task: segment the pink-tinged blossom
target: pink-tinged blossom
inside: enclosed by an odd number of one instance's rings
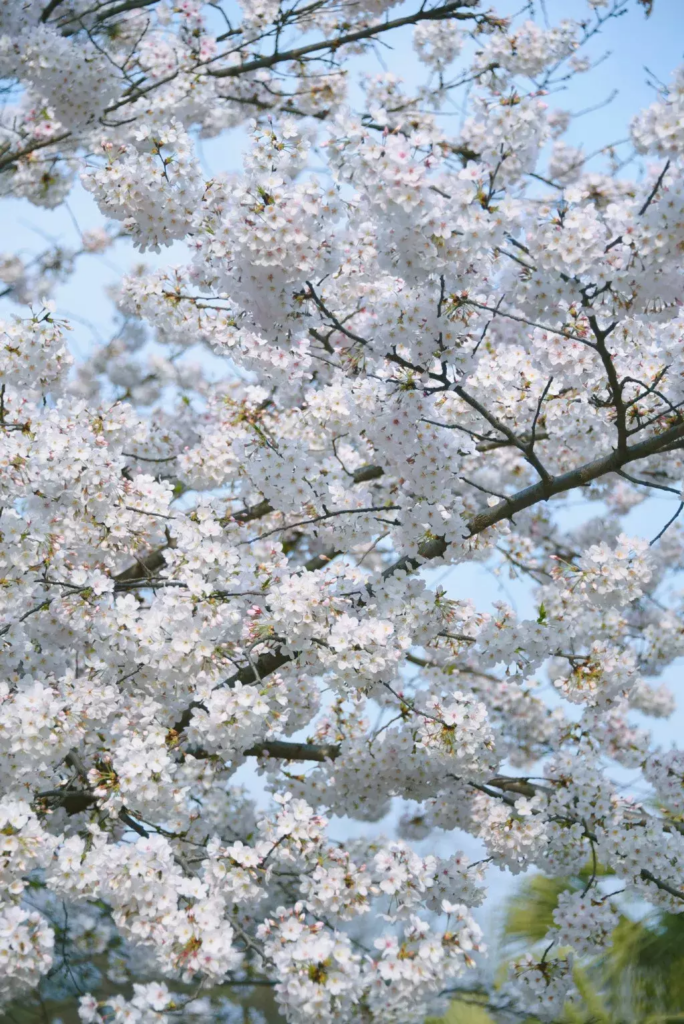
[[[223,7],[197,0],[89,5],[81,0],[9,0],[0,6],[0,71],[6,103],[0,122],[0,194],[71,215],[75,234],[34,255],[8,247],[0,256],[0,291],[14,309],[0,324],[0,999],[30,1000],[79,963],[79,1015],[84,1024],[156,1024],[217,1015],[215,992],[228,982],[270,982],[279,1010],[291,1024],[418,1024],[441,1011],[452,982],[468,988],[486,951],[472,909],[483,904],[491,871],[573,877],[594,861],[610,874],[560,898],[544,948],[512,962],[504,995],[515,1012],[556,1020],[573,994],[573,958],[591,957],[610,942],[619,908],[611,890],[672,913],[684,909],[684,763],[680,749],[656,748],[643,717],[668,718],[676,700],[659,678],[682,656],[682,481],[684,183],[681,68],[631,127],[643,175],[570,145],[574,103],[556,110],[552,96],[587,65],[582,22],[508,21],[468,0],[399,6],[397,0],[282,5],[266,0]],[[92,261],[131,250],[159,254],[153,267],[130,262],[108,292],[115,323],[87,345],[71,329],[59,292]],[[358,61],[408,17],[422,80],[410,86],[394,61],[381,74],[357,74]],[[482,608],[465,584],[474,565],[527,584],[524,614],[500,597]],[[465,832],[483,851],[469,860],[456,836],[441,857],[431,843],[437,830]],[[67,203],[77,181],[92,199],[89,223],[77,224]],[[650,494],[645,531],[636,537],[632,513]],[[209,173],[210,153],[221,151],[230,173]],[[616,782],[616,765],[635,775],[629,788]],[[613,19],[602,0],[588,0],[600,18]],[[360,823],[352,840],[336,818]],[[463,100],[464,119],[442,117]],[[596,514],[567,514],[579,500]],[[111,988],[97,988],[94,961]],[[248,792],[246,764],[260,777]]]

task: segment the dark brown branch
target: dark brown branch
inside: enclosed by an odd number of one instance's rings
[[[104,10],[103,13],[98,16],[97,21],[102,22],[118,14],[151,6],[158,2],[158,0],[121,0],[123,1],[108,10]]]
[[[623,470],[619,470],[618,475],[634,484],[656,489],[679,496],[681,492],[681,488],[675,488],[654,482],[639,479],[627,473]]]
[[[353,474],[354,483],[358,483],[367,482],[383,476],[384,472],[382,467],[374,465],[367,465],[356,470]]]
[[[123,807],[119,813],[120,820],[139,835],[145,838],[149,837],[148,831],[133,818]]]
[[[672,443],[684,438],[684,424],[678,424],[663,432],[622,450],[616,450],[558,476],[553,476],[547,481],[540,481],[521,490],[490,508],[474,515],[468,522],[469,538],[476,535],[519,512],[551,497],[583,486],[630,463],[658,453]],[[384,574],[386,578],[398,571],[415,571],[424,561],[443,556],[448,546],[443,538],[436,538],[422,544],[419,549],[419,557],[404,556],[387,569]]]
[[[300,526],[311,525],[343,515],[376,513],[392,511],[396,511],[401,507],[394,505],[386,505],[384,506],[373,506],[357,508],[335,510],[318,515],[314,517],[278,527],[252,538],[244,543],[251,543],[265,538],[280,532],[294,529]]]
[[[327,50],[334,51],[346,45],[368,39],[405,26],[414,25],[424,21],[434,21],[450,19],[463,20],[482,19],[482,15],[471,13],[458,13],[460,9],[471,5],[465,0],[455,0],[439,7],[426,10],[422,9],[412,15],[385,21],[329,39],[308,44],[298,48],[277,52],[267,56],[256,58],[243,64],[209,71],[210,76],[219,78],[236,77],[250,72],[268,68],[280,63],[299,60],[312,54]]]
[[[642,879],[650,882],[657,886],[660,889],[668,893],[677,899],[684,900],[684,891],[677,889],[653,875],[648,869],[642,869],[640,873]]]
[[[541,397],[531,432],[530,441],[526,443],[520,438],[504,423],[486,409],[482,404],[459,385],[453,387],[453,391],[472,408],[474,409],[495,429],[504,434],[511,444],[519,449],[528,461],[534,468],[545,483],[550,479],[550,475],[534,452],[535,431],[538,414],[551,382],[548,383]]]
[[[14,622],[7,623],[0,628],[0,637],[5,635],[13,626],[22,622],[32,615],[37,613],[49,607],[53,599],[47,599],[22,615]]]
[[[291,654],[280,651],[269,651],[260,656],[253,662],[236,672],[222,683],[222,687],[233,688],[238,684],[245,685],[254,685],[284,666],[296,660],[298,652]],[[202,701],[193,701],[183,712],[172,728],[172,732],[178,736],[189,726],[195,710],[205,710]]]
[[[677,519],[684,509],[684,502],[680,501],[677,511],[673,515],[653,538],[649,543],[649,547],[655,545],[657,542]]]
[[[135,563],[127,569],[116,575],[113,579],[118,583],[123,584],[134,581],[142,580],[148,577],[153,577],[156,572],[164,567],[166,563],[164,553],[170,545],[167,544],[137,559]]]
[[[595,315],[590,315],[588,320],[596,341],[596,349],[603,364],[610,388],[612,404],[616,414],[616,424],[619,450],[626,450],[628,435],[626,415],[626,408],[622,396],[623,383],[619,381],[612,357],[606,346],[605,341],[614,328],[615,323],[605,330],[600,329]]]
[[[266,499],[253,506],[237,512],[221,521],[221,525],[226,525],[231,522],[246,523],[265,517],[276,510]]]
[[[163,552],[174,545],[169,543],[137,559],[135,563],[127,569],[113,577],[117,584],[137,581],[152,577],[156,572],[164,567],[165,563]],[[260,519],[276,511],[268,501],[264,500],[255,505],[225,517],[221,522],[221,526],[226,526],[233,522],[243,524]],[[367,482],[382,476],[384,471],[381,466],[367,465],[358,469],[352,475],[355,483]]]
[[[369,341],[345,327],[343,323],[328,309],[320,298],[316,293],[311,282],[307,281],[307,285],[310,293],[310,297],[314,302],[318,309],[331,321],[333,325],[338,331],[351,340],[363,346],[369,345]],[[350,314],[348,319],[354,314]]]
[[[648,197],[638,212],[638,216],[642,216],[646,211],[654,199],[663,182],[663,181],[671,163],[670,159],[668,159],[665,164]]]
[[[49,2],[46,6],[42,12],[40,17],[40,21],[44,23],[48,20],[50,16],[55,10],[59,6],[65,1],[63,0],[49,0]]]
[[[323,762],[337,758],[340,753],[340,744],[314,744],[299,742],[269,740],[255,745],[244,752],[245,756],[262,758],[268,757],[286,760]]]
[[[36,140],[20,150],[14,151],[0,157],[0,171],[10,166],[20,159],[48,146],[55,145],[71,136],[71,132],[64,132],[60,134],[47,139]]]
[[[575,333],[573,333],[562,328],[554,327],[502,310],[498,307],[491,307],[468,298],[463,300],[463,305],[469,305],[481,310],[504,318],[549,332],[551,334],[555,334],[565,338],[579,342],[592,348],[595,347],[594,343],[587,338]]]

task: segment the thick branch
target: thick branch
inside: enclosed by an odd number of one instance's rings
[[[158,0],[125,0],[109,9],[104,11],[98,15],[98,21],[102,22],[107,19],[121,13],[125,13],[131,10],[136,10],[151,6],[158,2]]]
[[[135,563],[121,573],[117,574],[114,578],[117,583],[126,583],[144,579],[152,576],[166,565],[164,553],[170,545],[167,544],[137,559]]]
[[[209,74],[216,78],[237,77],[246,73],[272,67],[277,64],[292,61],[299,61],[312,54],[327,50],[335,51],[343,46],[378,36],[392,30],[430,20],[435,21],[448,19],[471,20],[482,16],[471,13],[458,13],[461,8],[472,6],[472,0],[455,0],[432,9],[422,9],[414,14],[365,27],[330,39],[308,44],[298,48],[277,52],[231,67],[209,70]]]
[[[679,424],[661,433],[622,450],[617,450],[567,472],[536,483],[521,490],[492,507],[477,514],[468,521],[468,536],[472,537],[521,511],[553,496],[586,485],[599,478],[620,469],[625,465],[658,453],[668,445],[684,438],[684,424]],[[440,557],[446,552],[447,545],[443,538],[436,538],[420,545],[418,558],[407,556],[397,561],[384,572],[386,578],[401,570],[407,571],[416,570],[424,561]]]
[[[71,133],[67,131],[49,138],[37,140],[29,144],[22,149],[17,151],[10,152],[0,157],[0,172],[15,163],[20,159],[48,146],[56,144],[70,137]]]
[[[269,757],[287,760],[323,762],[337,758],[340,753],[340,744],[313,744],[301,742],[270,740],[255,745],[244,752],[245,756],[262,757]]]
[[[618,448],[624,450],[627,445],[628,435],[626,417],[626,408],[622,396],[622,384],[618,378],[612,356],[606,347],[605,340],[612,331],[614,324],[608,330],[600,330],[596,317],[592,315],[588,319],[596,340],[596,349],[602,361],[609,383],[613,406],[615,410],[618,441]]]
[[[143,580],[152,576],[166,564],[162,553],[174,544],[169,543],[137,559],[135,563],[127,569],[113,577],[117,584]],[[263,518],[277,510],[265,499],[255,505],[237,512],[221,520],[221,525],[226,526],[232,523],[245,524]],[[379,478],[384,474],[381,466],[367,465],[360,468],[353,473],[353,480],[356,484]],[[330,559],[331,555],[321,556],[324,560],[321,564]],[[283,529],[290,529],[289,525]]]
[[[676,898],[684,901],[684,890],[679,890],[659,879],[646,869],[642,869],[640,873],[642,879],[650,882],[657,886],[661,890],[666,892]]]
[[[42,12],[40,18],[40,22],[46,22],[57,7],[61,5],[65,0],[49,0],[49,2]]]

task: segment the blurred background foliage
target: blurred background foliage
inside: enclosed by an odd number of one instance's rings
[[[654,911],[639,918],[638,908],[632,907],[629,916],[622,914],[612,937],[612,943],[596,958],[579,962],[574,971],[579,997],[567,1005],[557,1024],[667,1024],[684,1021],[684,916]],[[589,870],[571,878],[550,878],[538,875],[523,880],[505,906],[501,927],[497,981],[505,980],[507,959],[525,952],[542,952],[542,940],[553,923],[552,916],[560,893],[567,889],[583,891],[590,874]],[[447,1013],[441,1019],[433,1018],[426,1024],[496,1024],[512,1021],[535,1023],[536,1018],[491,1005],[485,992],[465,991],[455,995]]]

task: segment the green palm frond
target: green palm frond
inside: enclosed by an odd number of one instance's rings
[[[428,1018],[424,1024],[496,1024],[495,1020],[481,1004],[478,995],[464,992],[462,997],[458,997],[453,1000],[446,1014],[439,1018]]]
[[[598,957],[577,967],[575,980],[580,993],[580,1001],[566,1008],[565,1017],[569,1024],[660,1024],[684,1020],[684,915],[654,913],[640,920],[622,916],[612,936],[612,943]],[[553,923],[553,913],[560,893],[567,889],[578,890],[583,888],[590,873],[588,868],[578,875],[568,878],[550,878],[540,875],[525,879],[507,905],[503,923],[503,949],[507,954],[533,948],[540,943]]]
[[[684,915],[655,912],[638,920],[622,915],[612,935],[611,945],[593,959],[579,962],[573,976],[580,997],[567,1005],[557,1024],[684,1024]],[[500,980],[507,974],[505,960],[526,951],[538,950],[551,925],[559,894],[565,890],[582,891],[593,873],[603,876],[609,873],[602,869],[588,866],[573,877],[551,878],[539,874],[524,879],[506,905],[501,928],[501,949],[505,957],[500,966]],[[496,1012],[487,1010],[487,997],[479,993],[465,992],[452,1002],[448,1012],[441,1019],[432,1018],[425,1024],[497,1024],[499,1018]],[[526,1024],[534,1024],[532,1016]]]
[[[613,873],[602,866],[588,863],[578,874],[568,877],[548,877],[540,874],[524,879],[518,890],[508,901],[502,929],[504,945],[510,947],[521,945],[527,947],[543,939],[547,931],[553,924],[553,912],[556,908],[559,894],[568,889],[575,891],[583,889],[592,877],[606,877]]]
[[[511,947],[521,945],[527,947],[541,941],[553,923],[552,915],[557,903],[559,894],[567,888],[577,888],[579,884],[564,878],[551,878],[541,875],[537,875],[525,880],[516,893],[507,903],[503,926],[503,937],[505,946]]]

